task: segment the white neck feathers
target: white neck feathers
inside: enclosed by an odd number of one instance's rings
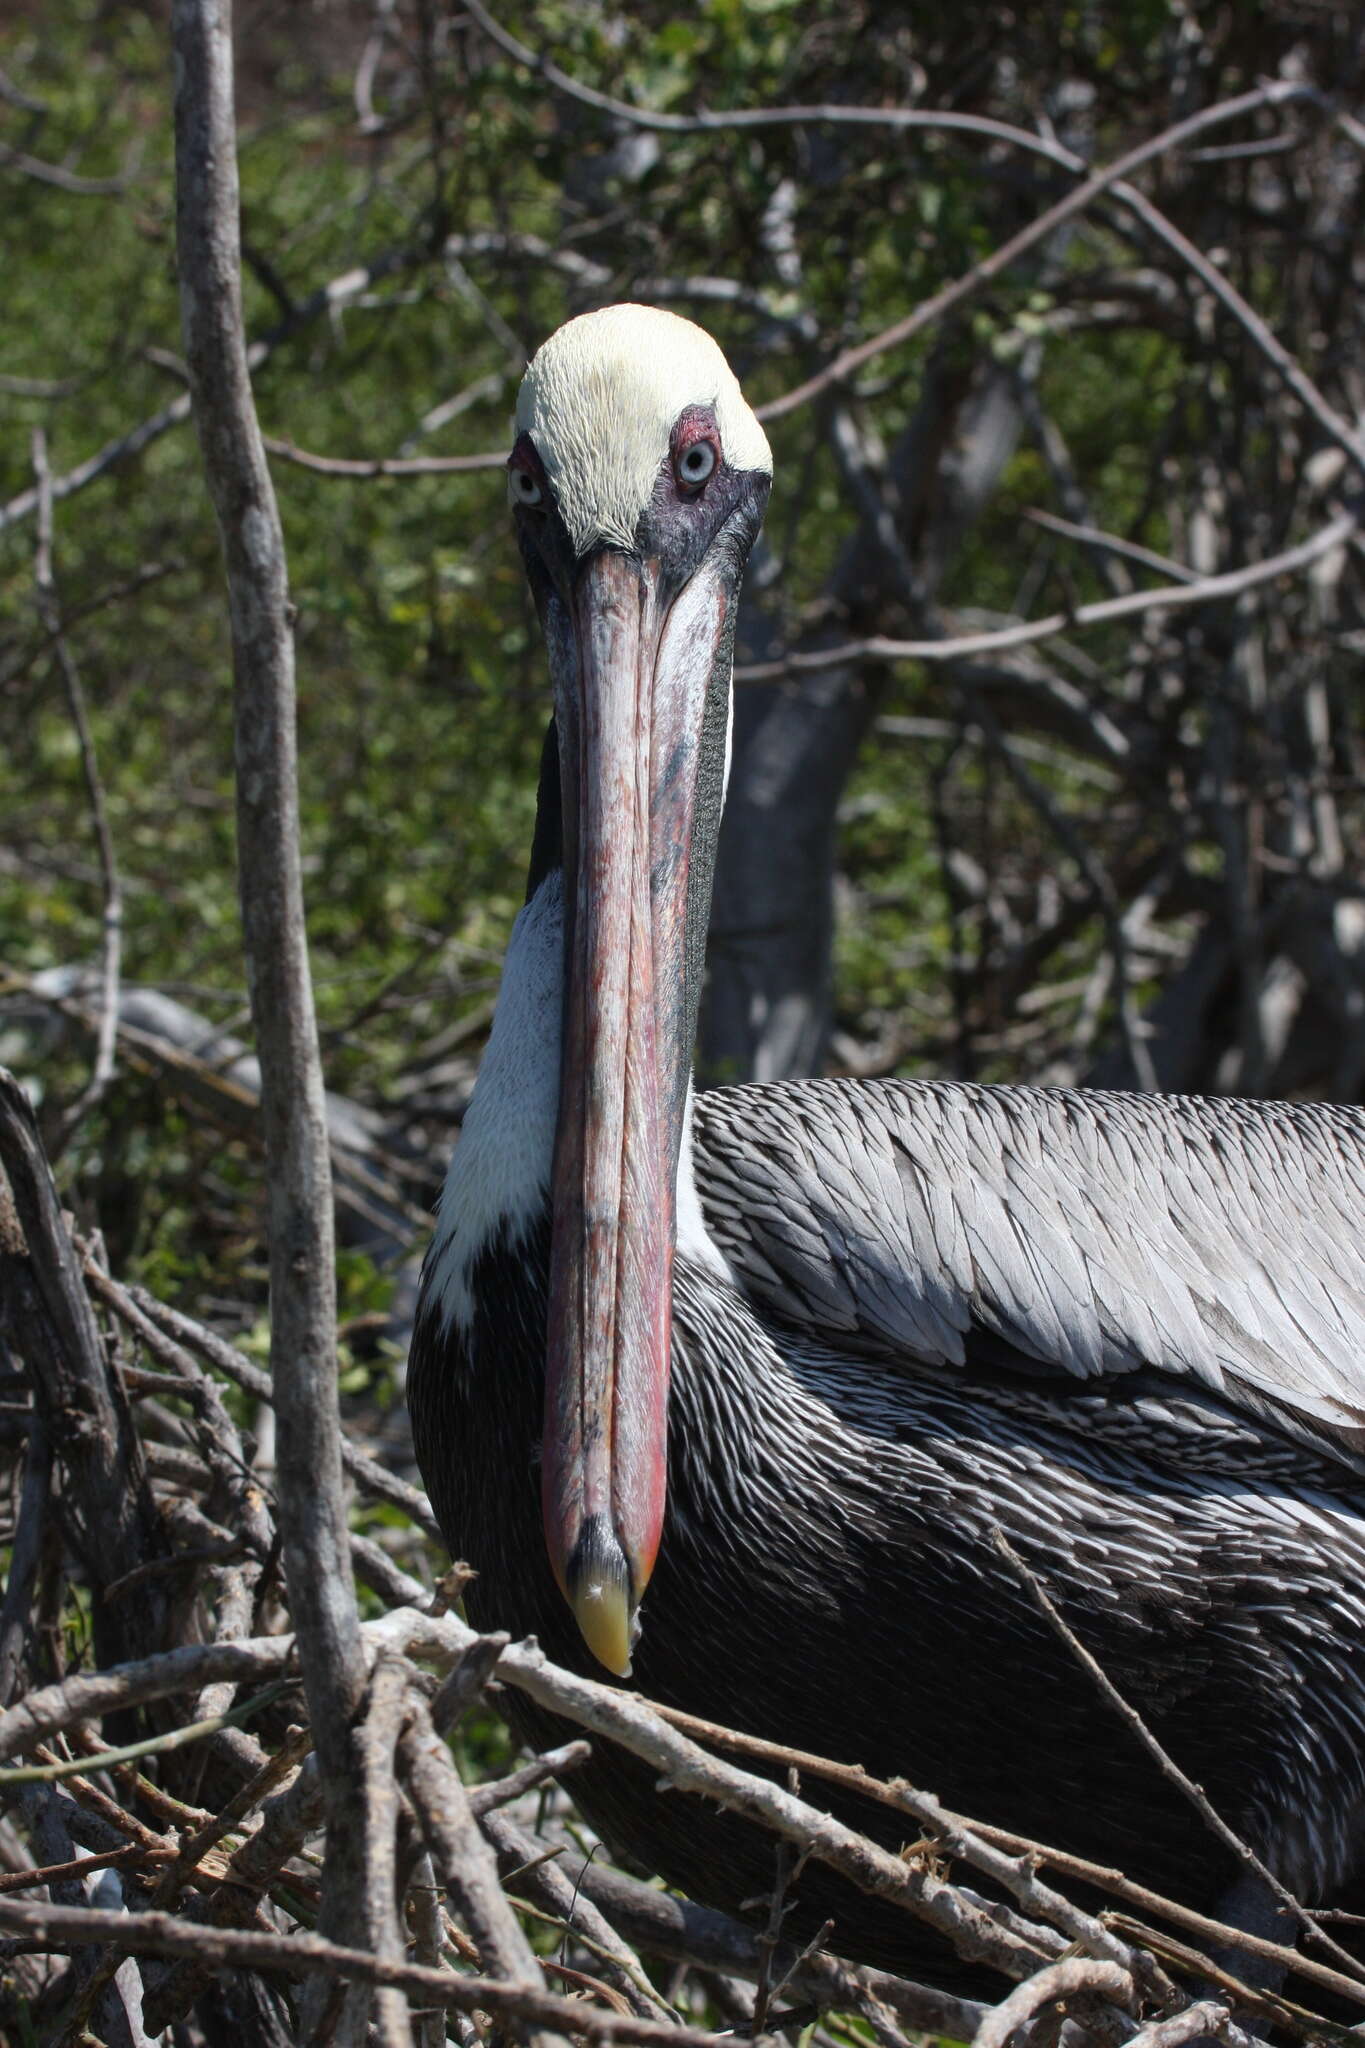
[[[520,913],[513,928],[490,1037],[439,1202],[437,1226],[426,1262],[426,1288],[444,1326],[470,1327],[474,1317],[473,1273],[481,1252],[502,1237],[510,1249],[520,1243],[548,1206],[559,1093],[563,989],[563,873],[555,868]],[[724,1275],[728,1270],[706,1227],[694,1181],[691,1148],[691,1096],[689,1088],[677,1182],[677,1253]]]

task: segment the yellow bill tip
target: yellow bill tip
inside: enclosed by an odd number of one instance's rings
[[[630,1675],[633,1613],[627,1586],[595,1573],[589,1575],[572,1596],[570,1603],[582,1637],[595,1659],[615,1675],[623,1678]]]

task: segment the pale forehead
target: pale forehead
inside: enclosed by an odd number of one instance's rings
[[[701,328],[673,313],[624,304],[579,317],[558,329],[539,350],[525,374],[517,403],[516,428],[530,435],[548,474],[573,545],[579,553],[598,543],[630,547],[640,515],[650,498],[678,415],[691,405],[714,409],[725,459],[734,469],[772,472],[768,442],[720,348]]]

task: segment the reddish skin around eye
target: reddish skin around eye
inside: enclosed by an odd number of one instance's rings
[[[517,440],[507,462],[509,472],[520,471],[530,475],[544,488],[546,481],[546,472],[529,434],[523,432]]]
[[[713,413],[706,407],[689,407],[680,416],[674,427],[671,439],[671,456],[675,472],[682,489],[695,491],[699,486],[691,483],[680,474],[680,465],[687,451],[698,442],[707,442],[714,451],[715,465],[714,474],[723,460],[723,453]]]

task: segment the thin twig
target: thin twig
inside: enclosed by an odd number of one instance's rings
[[[35,158],[0,141],[0,166],[41,183],[53,186],[68,193],[84,196],[121,196],[128,188],[129,180],[126,176],[89,178],[73,172],[64,166]]]
[[[1065,1621],[1037,1574],[1013,1547],[1000,1529],[992,1531],[992,1544],[1016,1575],[1050,1627],[1094,1682],[1098,1690],[1155,1761],[1162,1774],[1180,1791],[1213,1834],[1267,1889],[1307,1936],[1320,1942],[1350,1974],[1365,1983],[1365,1964],[1335,1942],[1247,1843],[1218,1814],[1203,1791],[1176,1763]]]
[[[270,1377],[209,1327],[159,1301],[141,1288],[126,1289],[103,1274],[91,1282],[115,1313],[123,1315],[128,1304],[144,1313],[146,1317],[256,1398],[274,1404],[274,1391]],[[343,1439],[342,1456],[344,1467],[362,1492],[398,1507],[437,1542],[443,1541],[441,1532],[424,1494]]]
[[[235,1708],[137,1742],[113,1748],[101,1754],[99,1765],[103,1768],[182,1748],[224,1728],[237,1726],[277,1698],[284,1687],[276,1685]],[[90,1767],[86,1759],[74,1758],[46,1764],[0,1768],[0,1786],[16,1786],[27,1783],[54,1782],[87,1772]]]
[[[583,1942],[599,1961],[604,1978],[641,2016],[669,2018],[674,2015],[649,1981],[637,1956],[569,1874],[545,1857],[537,1840],[502,1813],[487,1812],[481,1824],[496,1853],[504,1886],[516,1881],[519,1889],[527,1893],[573,1937]],[[475,1788],[470,1795],[471,1809],[478,1810],[475,1803],[482,1788]]]
[[[1069,520],[1042,508],[1025,507],[1023,516],[1037,526],[1090,547],[1100,549],[1155,570],[1177,582],[1194,582],[1198,580],[1197,572],[1166,556],[1106,531]]]
[[[296,1669],[297,1637],[287,1634],[233,1642],[184,1645],[102,1671],[80,1672],[30,1693],[0,1714],[0,1759],[19,1753],[74,1723],[159,1700],[220,1680],[238,1683],[279,1676]],[[360,1645],[362,1660],[384,1650],[454,1656],[462,1645],[451,1630],[464,1631],[451,1617],[441,1622],[411,1609],[398,1609],[362,1626]]]
[[[506,453],[493,452],[443,457],[383,458],[343,458],[322,455],[302,448],[289,441],[265,435],[263,444],[268,454],[323,476],[363,480],[471,473],[506,468]]]
[[[105,1091],[114,1074],[122,951],[122,895],[106,799],[79,670],[65,634],[53,570],[53,515],[52,482],[44,430],[39,426],[32,435],[32,462],[38,491],[35,578],[39,614],[57,661],[77,739],[98,855],[102,887],[102,922],[100,994],[96,1056],[89,1082],[63,1118],[55,1156]]]
[[[1276,555],[1236,570],[1095,601],[1066,611],[984,632],[924,640],[902,640],[878,635],[830,648],[737,667],[733,675],[737,684],[770,683],[791,675],[857,661],[894,661],[947,662],[1029,645],[1065,632],[1138,615],[1226,601],[1284,575],[1294,574],[1348,543],[1359,527],[1358,514],[1345,511],[1304,541]]]

